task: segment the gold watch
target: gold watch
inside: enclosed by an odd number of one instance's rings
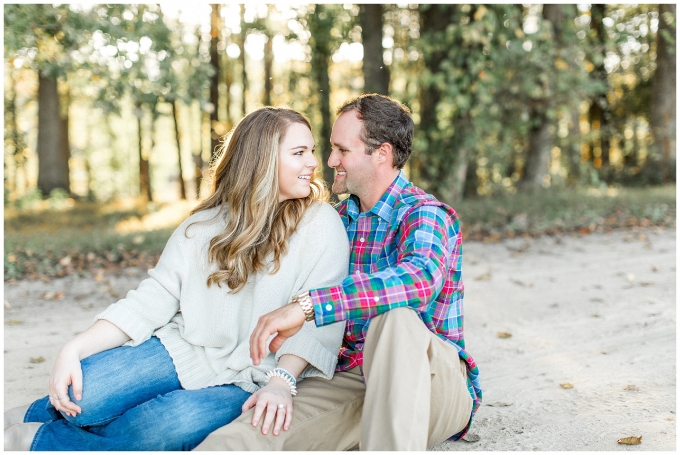
[[[305,315],[305,319],[308,323],[315,320],[315,314],[313,304],[309,292],[305,291],[297,295],[292,298],[292,303],[298,303],[301,307]]]

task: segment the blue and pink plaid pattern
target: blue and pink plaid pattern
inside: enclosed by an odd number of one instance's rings
[[[310,293],[314,306],[317,326],[321,326],[346,319],[346,332],[340,352],[336,371],[345,371],[362,364],[362,351],[371,318],[391,309],[406,306],[415,309],[429,330],[458,349],[460,357],[467,363],[468,377],[468,389],[473,399],[473,407],[470,423],[481,402],[482,396],[478,368],[472,358],[465,350],[463,326],[462,238],[459,220],[454,210],[410,183],[401,172],[377,204],[368,212],[360,213],[358,198],[352,195],[339,204],[338,211],[345,225],[352,249],[350,257],[350,275],[338,286],[313,290]],[[466,429],[451,438],[455,440],[461,438],[470,428]]]

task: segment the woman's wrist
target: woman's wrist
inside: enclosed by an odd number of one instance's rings
[[[270,385],[277,388],[284,389],[290,393],[290,387],[288,383],[288,382],[281,378],[277,377],[272,377],[269,381],[267,385]]]

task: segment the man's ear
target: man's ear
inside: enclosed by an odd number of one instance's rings
[[[378,163],[381,164],[386,163],[392,166],[393,160],[393,148],[391,144],[384,141],[379,147],[375,149],[374,153],[377,153]]]

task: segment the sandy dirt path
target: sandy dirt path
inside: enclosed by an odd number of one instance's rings
[[[434,450],[542,450],[676,450],[676,232],[666,228],[587,235],[506,240],[495,244],[469,242],[464,245],[464,276],[466,287],[466,337],[468,348],[480,367],[485,399],[468,438],[477,442],[441,443]],[[90,278],[67,277],[49,282],[23,281],[5,285],[4,338],[4,410],[44,396],[54,357],[64,341],[90,326],[93,316],[138,284],[147,272],[129,268],[122,276]],[[642,436],[642,445],[622,446],[616,440],[630,436]]]

